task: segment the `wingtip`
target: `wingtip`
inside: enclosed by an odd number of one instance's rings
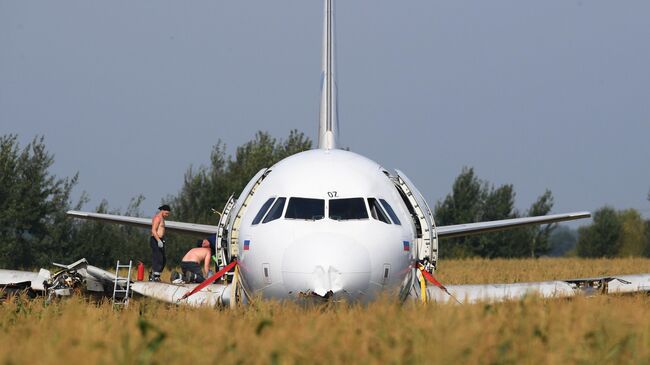
[[[73,210],[70,210],[65,213],[70,216],[86,217],[89,215],[85,212]]]

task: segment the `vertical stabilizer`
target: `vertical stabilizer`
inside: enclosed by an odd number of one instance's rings
[[[334,59],[333,0],[324,0],[324,24],[321,85],[321,97],[319,127],[319,149],[333,149],[337,148],[337,138],[338,128],[336,94],[336,87],[334,75]]]

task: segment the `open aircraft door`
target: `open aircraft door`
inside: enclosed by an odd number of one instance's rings
[[[243,215],[246,211],[252,197],[263,180],[271,171],[267,168],[263,168],[252,178],[242,191],[239,197],[235,201],[233,208],[230,212],[227,227],[229,227],[228,231],[229,253],[231,258],[239,255],[238,248],[238,243],[241,221]]]
[[[411,210],[415,213],[416,238],[415,243],[415,250],[416,258],[419,262],[432,265],[432,267],[426,268],[430,271],[435,270],[438,257],[438,242],[433,215],[426,201],[420,192],[405,174],[399,170],[395,170],[397,175],[395,182],[397,187],[403,195],[405,202],[410,205]]]
[[[228,230],[228,225],[230,218],[230,214],[235,204],[236,200],[232,194],[226,203],[223,210],[220,215],[218,226],[218,230],[216,234],[215,244],[215,248],[217,259],[218,270],[224,267],[229,263],[229,257],[227,237],[229,229]]]

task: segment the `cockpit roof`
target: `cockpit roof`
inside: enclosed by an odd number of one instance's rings
[[[272,189],[274,195],[280,195],[314,197],[323,195],[330,191],[336,190],[341,198],[345,197],[366,196],[370,192],[392,188],[392,184],[382,171],[382,167],[374,161],[355,153],[342,150],[325,150],[319,149],[298,153],[282,160],[270,168],[271,172],[260,186],[260,190]]]

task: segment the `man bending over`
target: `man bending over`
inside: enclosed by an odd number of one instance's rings
[[[181,265],[180,265],[183,272],[183,278],[186,283],[200,283],[204,281],[206,276],[209,276],[211,252],[208,240],[203,240],[201,246],[189,250],[182,259]],[[203,273],[201,269],[200,263],[203,263]]]

